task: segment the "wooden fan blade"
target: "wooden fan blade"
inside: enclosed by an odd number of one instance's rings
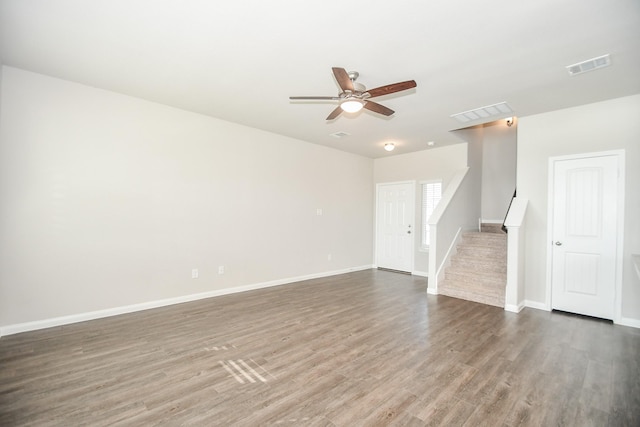
[[[393,93],[417,87],[416,81],[412,80],[409,81],[401,82],[388,85],[372,89],[367,91],[370,95],[370,98],[376,97]]]
[[[332,120],[336,118],[341,114],[342,110],[343,109],[339,106],[335,109],[334,109],[326,119],[327,120]]]
[[[350,78],[348,74],[344,68],[334,67],[333,66],[332,70],[335,77],[339,85],[343,91],[349,91],[354,92],[354,88],[353,83]]]
[[[389,109],[389,108],[375,102],[371,101],[366,101],[364,105],[364,108],[377,113],[387,116],[394,114],[394,110]]]
[[[340,100],[340,98],[339,97],[325,96],[292,96],[288,98],[291,100]]]

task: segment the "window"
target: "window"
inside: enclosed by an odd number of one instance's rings
[[[421,228],[422,232],[421,245],[422,249],[428,249],[430,242],[430,233],[428,224],[428,220],[441,198],[442,186],[442,181],[430,181],[422,183],[422,226]]]

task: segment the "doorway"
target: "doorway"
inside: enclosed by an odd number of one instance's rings
[[[376,206],[376,261],[377,267],[405,272],[412,272],[413,268],[415,242],[414,238],[416,234],[415,225],[415,182],[400,182],[396,183],[377,184]]]
[[[606,319],[614,320],[619,312],[622,259],[622,214],[624,210],[624,152],[608,152],[550,158],[550,194],[549,201],[550,263],[551,308],[564,311]]]

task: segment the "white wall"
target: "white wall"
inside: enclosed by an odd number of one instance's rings
[[[0,144],[0,326],[11,325],[288,278],[364,267],[372,265],[373,215],[373,160],[169,107],[12,68],[3,67]],[[199,268],[200,278],[191,280],[191,268]],[[225,265],[225,274],[217,275],[218,265]]]
[[[458,227],[462,227],[464,231],[471,230],[478,230],[478,221],[481,217],[482,189],[482,183],[484,178],[483,161],[485,130],[483,126],[476,126],[455,131],[456,136],[467,142],[467,165],[469,169],[461,190],[461,196],[464,200],[463,205],[458,208],[459,212],[453,215],[458,218],[454,222]]]
[[[521,118],[518,125],[518,141],[517,170],[518,196],[529,199],[527,215],[526,244],[526,299],[535,305],[544,306],[549,300],[546,290],[547,222],[548,158],[554,156],[622,149],[626,151],[626,163],[623,278],[622,293],[622,315],[626,323],[640,326],[640,281],[635,274],[631,260],[631,254],[640,252],[640,94],[587,105]]]
[[[467,165],[467,144],[461,143],[448,146],[435,148],[418,152],[375,159],[373,175],[374,184],[402,181],[410,181],[443,180],[443,189],[445,189],[454,173]],[[415,251],[414,256],[415,264],[414,268],[416,273],[428,273],[429,253],[420,251],[420,234],[416,232]],[[421,225],[421,190],[420,185],[416,185],[416,225],[416,229]]]
[[[481,215],[483,220],[494,221],[503,221],[505,217],[516,186],[516,125],[507,127],[505,120],[498,120],[483,126],[483,149],[482,172],[482,190]]]

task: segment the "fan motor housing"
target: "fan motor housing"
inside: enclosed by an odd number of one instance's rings
[[[355,92],[366,92],[366,87],[362,84],[357,82],[353,82],[353,87],[354,85]]]

